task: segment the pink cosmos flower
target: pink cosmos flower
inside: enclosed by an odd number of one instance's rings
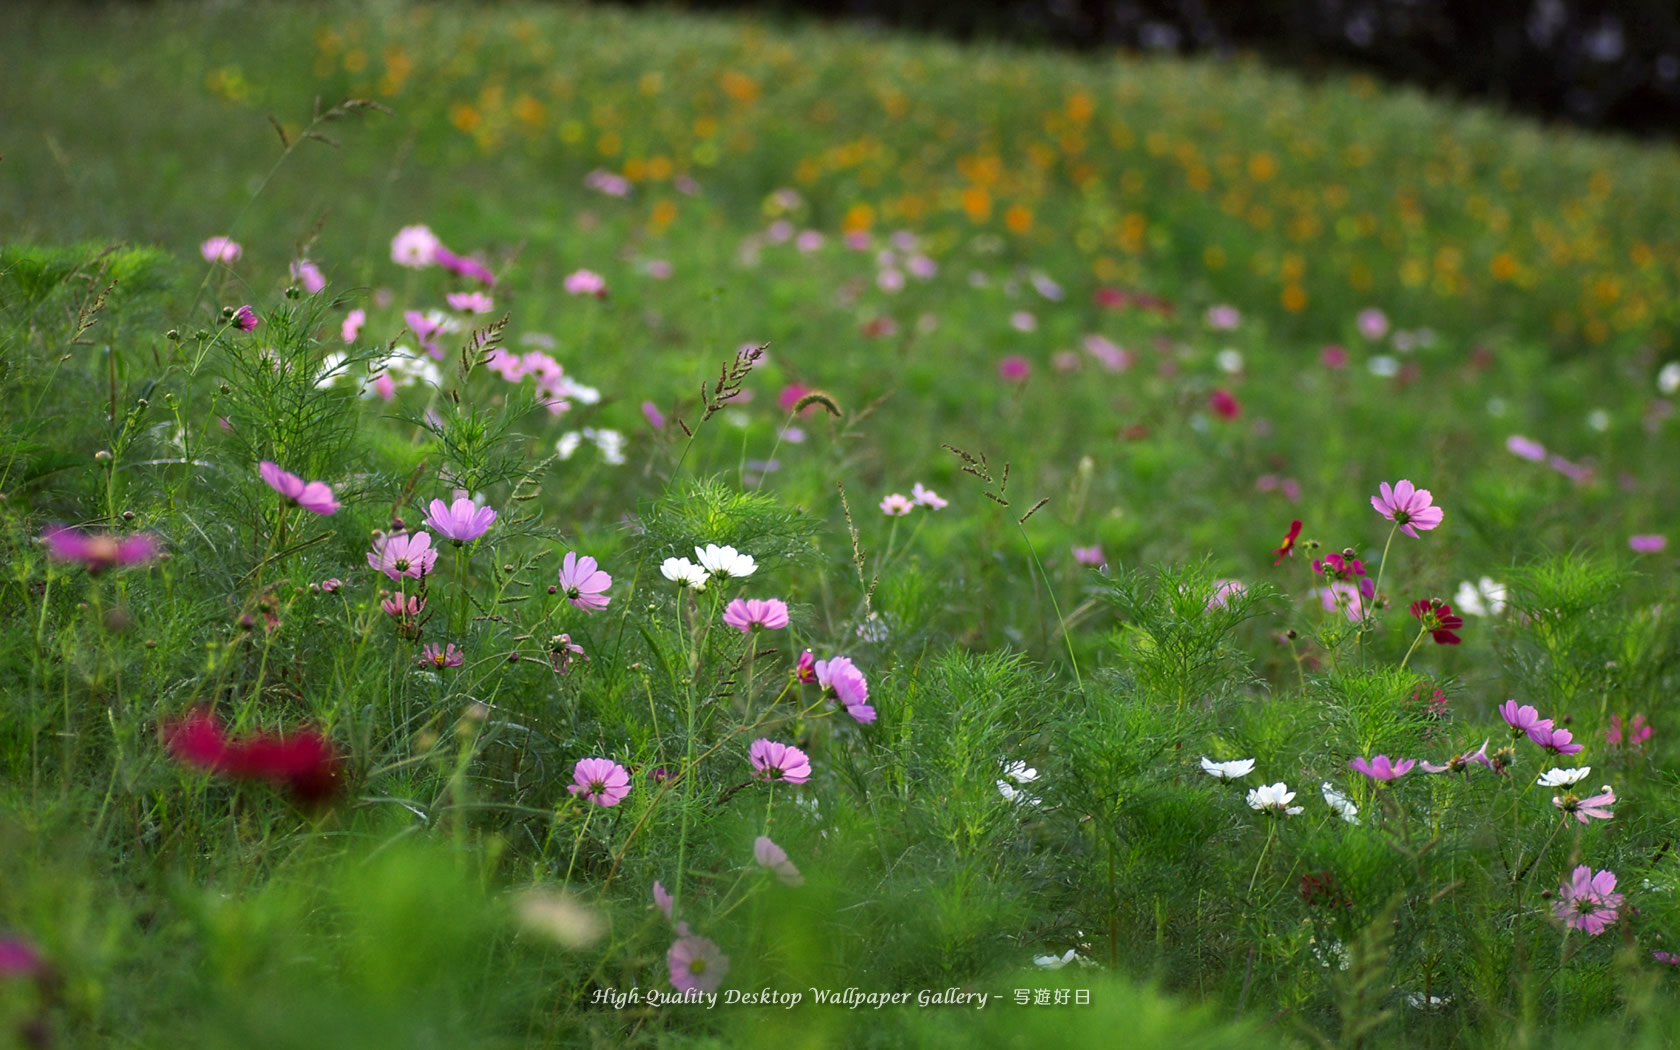
[[[462,651],[453,643],[449,643],[445,646],[440,646],[436,643],[429,643],[424,648],[417,662],[422,666],[430,666],[441,669],[463,666],[464,658]]]
[[[1621,747],[1624,742],[1624,727],[1626,746],[1630,749],[1639,750],[1652,737],[1652,727],[1645,723],[1644,714],[1635,714],[1625,727],[1619,715],[1612,714],[1610,718],[1611,726],[1605,731],[1606,743],[1613,748]]]
[[[1510,435],[1506,442],[1506,448],[1513,454],[1523,459],[1533,462],[1539,462],[1545,459],[1546,451],[1540,443],[1520,435]]]
[[[913,486],[911,497],[914,503],[926,507],[931,510],[940,510],[948,506],[948,502],[932,490],[924,487],[920,482],[916,482]]]
[[[814,668],[817,682],[824,691],[832,693],[835,698],[857,722],[866,724],[874,721],[876,717],[875,709],[868,704],[868,685],[865,676],[848,657],[836,657],[830,660],[815,661]]]
[[[480,507],[473,499],[463,496],[446,505],[440,498],[430,502],[429,512],[424,524],[452,541],[458,546],[479,539],[497,519],[497,512],[487,506]]]
[[[665,426],[665,418],[655,403],[651,401],[644,401],[641,406],[641,411],[651,428],[658,430]]]
[[[1431,530],[1440,525],[1444,513],[1440,508],[1432,506],[1432,496],[1428,490],[1415,488],[1411,482],[1403,479],[1391,486],[1386,481],[1380,484],[1380,495],[1371,497],[1372,507],[1389,520],[1397,522],[1401,532],[1417,539],[1417,529]]]
[[[313,295],[323,290],[327,284],[326,279],[317,265],[308,259],[301,259],[292,262],[289,267],[291,279],[302,287],[306,294]]]
[[[88,533],[74,528],[52,524],[44,530],[41,538],[52,560],[81,563],[92,576],[113,568],[144,564],[157,558],[161,545],[157,537],[147,533],[136,533],[126,536],[104,533]]]
[[[789,622],[787,603],[778,599],[744,599],[736,598],[729,603],[722,617],[724,623],[745,633],[760,629],[779,629],[787,627]]]
[[[1027,380],[1030,375],[1031,367],[1027,359],[1018,355],[1010,355],[999,360],[997,367],[998,376],[1006,381],[1019,383]]]
[[[1028,333],[1035,331],[1039,325],[1035,316],[1027,311],[1015,311],[1010,316],[1010,325],[1019,332]]]
[[[43,969],[43,960],[34,947],[22,939],[10,937],[0,938],[0,978],[15,977],[33,977]]]
[[[332,577],[322,581],[319,585],[320,590],[325,593],[336,593],[342,586],[342,581],[336,577]]]
[[[1595,872],[1588,866],[1582,865],[1575,868],[1569,881],[1561,886],[1553,913],[1567,925],[1582,930],[1593,937],[1598,935],[1617,920],[1617,911],[1623,902],[1623,895],[1614,892],[1617,878],[1614,873],[1607,870]]]
[[[754,845],[754,855],[757,863],[775,873],[784,884],[791,886],[803,885],[804,878],[783,849],[766,836],[757,836]]]
[[[1446,764],[1439,765],[1424,761],[1419,764],[1428,773],[1461,772],[1466,771],[1469,764],[1481,764],[1490,769],[1495,768],[1487,751],[1488,740],[1483,743],[1478,749],[1466,752],[1448,760]]]
[[[814,656],[811,650],[807,649],[802,652],[797,662],[795,670],[795,677],[798,682],[808,684],[817,682]]]
[[[232,325],[242,331],[249,332],[255,329],[261,321],[249,303],[241,306],[232,312],[230,320]]]
[[[1380,754],[1369,761],[1362,757],[1357,757],[1349,762],[1350,768],[1379,782],[1388,782],[1403,776],[1412,769],[1417,761],[1410,759],[1393,761],[1385,754]]]
[[[781,780],[794,784],[803,784],[809,779],[812,769],[808,756],[800,748],[761,738],[750,744],[749,759],[755,770],[755,776],[766,780]]]
[[[279,468],[274,462],[264,460],[259,465],[259,473],[263,481],[281,495],[287,501],[313,513],[325,516],[334,514],[340,506],[329,485],[319,481],[306,482],[298,476]]]
[[[887,516],[901,516],[908,515],[914,508],[915,504],[908,498],[899,493],[892,493],[882,499],[879,505],[880,510]]]
[[[427,604],[425,599],[418,595],[409,595],[395,594],[382,600],[381,607],[386,614],[400,621],[411,621],[417,619]]]
[[[443,349],[433,337],[441,333],[443,326],[443,320],[430,318],[416,310],[407,310],[403,315],[405,323],[413,333],[419,346],[436,360],[442,360],[445,355]]]
[[[1233,394],[1223,389],[1217,389],[1209,395],[1209,406],[1215,414],[1226,420],[1233,420],[1239,417],[1241,413],[1240,404]]]
[[[1381,340],[1389,331],[1389,320],[1381,310],[1376,308],[1368,308],[1359,312],[1356,318],[1356,325],[1361,335],[1368,340],[1375,341]]]
[[[1327,345],[1321,349],[1320,362],[1325,368],[1338,369],[1344,368],[1348,364],[1349,356],[1345,348],[1337,345]]]
[[[242,257],[242,245],[225,236],[213,236],[202,242],[200,248],[202,257],[206,262],[232,264]]]
[[[674,899],[657,879],[652,885],[652,895],[655,905],[670,922],[673,917]]]
[[[1588,824],[1592,819],[1609,820],[1615,815],[1607,807],[1615,804],[1617,800],[1613,790],[1607,784],[1601,793],[1585,798],[1580,798],[1571,793],[1553,797],[1552,803],[1565,814],[1565,820],[1570,816],[1575,817],[1581,824]]]
[[[567,551],[558,574],[560,587],[565,596],[575,607],[592,614],[606,608],[611,599],[603,593],[612,583],[611,575],[599,570],[597,560],[589,556],[580,557],[574,552]]]
[[[1659,950],[1652,950],[1651,955],[1652,959],[1657,962],[1672,966],[1680,966],[1680,954]]]
[[[1074,559],[1078,564],[1090,567],[1101,567],[1106,560],[1100,545],[1080,546],[1075,545],[1072,549]]]
[[[397,265],[415,269],[423,269],[436,263],[436,251],[442,244],[435,234],[425,225],[412,225],[404,227],[396,234],[391,243],[391,258]]]
[[[1236,579],[1217,579],[1213,581],[1214,589],[1204,606],[1204,612],[1210,612],[1216,608],[1223,609],[1232,598],[1240,597],[1246,594],[1246,585]]]
[[[1212,306],[1207,312],[1205,319],[1209,327],[1218,330],[1233,330],[1240,326],[1241,320],[1240,312],[1235,307],[1224,304]]]
[[[354,343],[366,322],[367,316],[365,310],[359,308],[349,311],[341,326],[341,335],[345,343]]]
[[[446,295],[446,300],[451,308],[467,313],[481,314],[488,313],[493,309],[493,298],[480,291],[450,293]]]
[[[423,530],[412,533],[398,533],[375,538],[372,551],[367,554],[368,565],[397,582],[404,577],[421,578],[432,573],[439,553],[431,547],[431,535]]]
[[[1512,737],[1527,735],[1535,744],[1544,747],[1549,740],[1552,732],[1553,724],[1552,719],[1540,719],[1536,708],[1530,705],[1518,706],[1516,699],[1510,699],[1498,708],[1499,715],[1512,727]]]
[[[496,284],[494,274],[487,266],[475,259],[457,255],[440,244],[434,248],[433,259],[436,264],[453,273],[490,285]]]
[[[630,793],[631,785],[629,773],[625,768],[609,758],[597,758],[579,759],[574,768],[574,783],[567,786],[569,792],[588,801],[604,807],[615,806]]]
[[[1631,535],[1628,542],[1630,549],[1638,553],[1659,553],[1666,549],[1667,541],[1665,536],[1654,534]]]
[[[580,296],[593,296],[600,299],[606,298],[608,293],[607,285],[603,277],[587,269],[581,269],[565,277],[563,284],[564,290],[570,294]]]
[[[1356,584],[1332,581],[1326,588],[1319,588],[1314,591],[1320,598],[1322,608],[1327,612],[1341,611],[1350,622],[1360,622],[1365,615],[1364,603],[1373,599],[1374,583],[1367,576]]]
[[[552,669],[555,673],[563,676],[567,674],[572,663],[580,656],[587,661],[584,649],[572,641],[567,632],[552,636],[549,651]]]
[[[1082,341],[1083,348],[1099,362],[1105,370],[1113,372],[1122,372],[1131,366],[1133,355],[1101,334],[1089,334]]]
[[[714,942],[707,938],[694,935],[685,935],[676,940],[667,952],[667,960],[672,986],[682,993],[714,993],[728,972],[729,960]]]
[[[1584,750],[1584,745],[1572,742],[1572,733],[1569,729],[1557,728],[1552,728],[1544,741],[1536,740],[1539,745],[1556,755],[1574,755]]]
[[[622,175],[602,169],[596,169],[585,176],[584,183],[586,187],[609,196],[620,198],[627,197],[632,189],[632,182]]]

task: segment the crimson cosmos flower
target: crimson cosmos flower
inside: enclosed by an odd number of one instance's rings
[[[258,731],[237,739],[230,737],[218,718],[210,710],[200,708],[180,720],[164,725],[163,734],[169,752],[182,763],[237,779],[265,780],[287,788],[302,802],[313,803],[325,801],[337,792],[340,759],[330,740],[318,731],[310,728],[293,734],[274,734]]]
[[[1453,632],[1463,626],[1463,619],[1453,614],[1450,605],[1434,598],[1413,603],[1410,607],[1411,615],[1420,620],[1424,629],[1429,631],[1433,640],[1438,644],[1453,645],[1460,644],[1461,638]]]
[[[1271,551],[1276,557],[1274,561],[1274,566],[1280,564],[1283,558],[1291,555],[1302,528],[1302,521],[1294,520],[1280,547]]]

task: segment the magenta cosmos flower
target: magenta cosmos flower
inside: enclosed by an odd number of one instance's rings
[[[1582,865],[1575,868],[1569,881],[1562,884],[1554,908],[1554,914],[1567,925],[1584,931],[1591,936],[1598,935],[1617,920],[1617,910],[1623,902],[1623,895],[1615,893],[1616,875],[1608,870],[1595,872],[1588,866]]]
[[[1076,563],[1090,567],[1101,567],[1105,562],[1105,558],[1100,545],[1082,546],[1075,545],[1072,549],[1073,556]]]
[[[418,531],[411,534],[399,533],[376,538],[372,550],[366,555],[369,565],[395,581],[405,577],[420,578],[430,574],[435,566],[438,554],[431,546],[431,537],[429,533]]]
[[[603,593],[612,583],[611,575],[599,570],[597,560],[589,556],[580,557],[574,552],[568,551],[558,574],[560,588],[567,600],[579,609],[592,614],[606,608],[611,599]]]
[[[1380,483],[1380,495],[1371,497],[1372,507],[1389,520],[1396,522],[1402,532],[1414,538],[1418,536],[1417,530],[1431,530],[1440,525],[1445,513],[1439,508],[1432,506],[1432,495],[1428,490],[1418,489],[1408,480],[1403,479],[1391,486],[1386,482]]]
[[[746,633],[759,629],[780,629],[788,626],[789,620],[786,603],[778,599],[735,599],[727,606],[722,618],[725,624]]]
[[[429,512],[424,524],[458,545],[473,541],[482,536],[497,519],[496,511],[487,506],[479,506],[472,498],[461,497],[446,505],[440,498],[430,502]]]
[[[1374,780],[1385,782],[1394,780],[1404,775],[1412,769],[1417,762],[1412,759],[1392,760],[1385,754],[1380,754],[1369,761],[1362,757],[1357,757],[1349,762],[1350,768]]]
[[[858,722],[868,724],[876,719],[876,711],[867,703],[868,687],[866,678],[850,659],[845,657],[836,657],[830,660],[817,661],[814,666],[817,682],[825,692],[829,692]]]
[[[1588,824],[1593,819],[1606,820],[1613,818],[1614,813],[1606,807],[1614,805],[1617,800],[1613,790],[1607,784],[1599,794],[1581,798],[1569,792],[1553,798],[1553,804],[1565,814],[1565,819],[1572,816],[1583,824]]]
[[[1630,535],[1629,542],[1630,549],[1637,553],[1659,553],[1666,549],[1667,541],[1665,536],[1657,534]]]
[[[261,321],[250,304],[245,304],[233,310],[228,316],[232,325],[242,331],[249,332],[255,329]]]
[[[1542,747],[1554,754],[1567,756],[1576,754],[1584,750],[1584,745],[1573,742],[1572,732],[1567,729],[1553,728],[1548,731],[1546,739],[1534,741]]]
[[[794,674],[797,681],[802,683],[809,684],[817,682],[814,655],[811,650],[805,649],[797,661]]]
[[[1011,355],[1000,359],[997,366],[998,376],[1008,382],[1023,382],[1030,377],[1031,367],[1027,359],[1018,355]]]
[[[41,537],[51,558],[58,561],[81,563],[92,576],[112,568],[144,564],[157,558],[161,545],[157,538],[147,533],[136,533],[126,536],[101,533],[87,533],[71,527],[52,525],[46,528]]]
[[[686,994],[715,992],[728,972],[729,960],[714,942],[707,938],[694,935],[684,935],[672,944],[667,955],[671,983],[678,991]]]
[[[445,646],[441,646],[436,643],[429,643],[424,648],[417,662],[422,666],[429,666],[441,669],[462,666],[464,659],[463,654],[454,643],[449,643]]]
[[[301,477],[281,469],[274,462],[264,460],[259,465],[259,473],[263,481],[289,502],[313,513],[324,516],[333,514],[341,507],[327,483],[319,481],[305,482]]]
[[[218,262],[230,264],[239,260],[242,255],[242,246],[237,242],[225,236],[213,236],[202,242],[200,247],[201,255],[206,262]]]
[[[0,937],[0,977],[31,977],[40,972],[43,967],[43,961],[39,953],[28,942],[12,937]]]
[[[776,874],[785,885],[794,886],[803,885],[803,876],[789,858],[787,852],[766,836],[758,836],[754,843],[754,857],[758,864]]]
[[[799,748],[766,739],[757,739],[750,745],[749,758],[757,776],[762,779],[781,780],[794,784],[802,784],[808,780],[812,771],[808,756]]]
[[[574,768],[574,783],[568,786],[569,792],[588,801],[604,807],[616,806],[631,790],[630,776],[626,768],[607,758],[586,758],[578,761]]]
[[[1527,735],[1535,744],[1545,747],[1550,738],[1553,726],[1552,719],[1541,719],[1536,708],[1530,705],[1519,706],[1515,699],[1510,699],[1498,708],[1499,715],[1512,727],[1512,738]]]
[[[441,267],[455,274],[490,285],[495,285],[494,274],[487,266],[475,259],[455,254],[440,244],[433,250],[433,261]]]

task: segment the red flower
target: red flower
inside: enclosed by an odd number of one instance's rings
[[[337,792],[340,760],[330,740],[313,729],[287,736],[255,732],[238,741],[229,737],[217,717],[207,709],[197,709],[181,720],[164,726],[165,743],[177,761],[234,778],[264,780],[285,786],[302,802],[323,802]]]
[[[1291,554],[1302,527],[1302,522],[1298,520],[1293,520],[1290,529],[1284,538],[1280,547],[1271,551],[1276,557],[1274,561],[1274,566],[1280,563],[1283,558]]]
[[[1463,619],[1452,614],[1450,606],[1438,599],[1430,599],[1413,603],[1410,607],[1410,613],[1422,623],[1424,629],[1429,631],[1436,644],[1458,645],[1462,639],[1453,632],[1463,626]]]
[[[1209,406],[1217,415],[1227,420],[1233,420],[1239,417],[1241,412],[1241,407],[1235,396],[1225,389],[1215,389],[1209,397]]]

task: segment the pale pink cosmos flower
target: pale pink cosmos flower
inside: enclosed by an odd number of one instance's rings
[[[354,344],[366,322],[367,316],[365,310],[358,308],[349,311],[341,327],[341,335],[344,342]]]
[[[201,255],[206,262],[232,264],[242,257],[242,245],[225,236],[212,236],[200,244]]]
[[[1642,534],[1630,536],[1628,541],[1630,549],[1638,553],[1659,553],[1666,549],[1667,542],[1666,536],[1655,534]]]
[[[604,807],[615,806],[630,793],[631,785],[629,772],[611,759],[595,757],[578,760],[574,768],[574,782],[568,786],[568,791],[575,796]]]
[[[1428,490],[1418,489],[1408,480],[1403,479],[1391,486],[1386,482],[1380,483],[1380,495],[1371,497],[1371,506],[1387,519],[1397,522],[1401,531],[1413,538],[1418,538],[1417,530],[1431,530],[1439,526],[1445,514],[1441,509],[1432,505],[1432,495]]]
[[[836,657],[829,660],[817,660],[813,667],[817,682],[823,690],[830,692],[855,720],[865,724],[873,722],[877,716],[874,708],[867,703],[869,692],[866,678],[850,659],[845,657]]]
[[[658,430],[663,428],[666,422],[665,418],[655,403],[651,401],[644,401],[641,406],[641,411],[651,428]]]
[[[1359,312],[1356,318],[1356,324],[1361,335],[1368,340],[1375,341],[1381,340],[1389,331],[1389,320],[1381,310],[1376,308],[1368,308]]]
[[[324,289],[327,282],[317,264],[306,258],[291,262],[289,267],[291,279],[302,287],[306,294],[314,295]]]
[[[812,768],[807,754],[797,747],[762,738],[751,743],[749,750],[749,758],[758,778],[770,780],[781,780],[793,784],[803,784],[811,777]]]
[[[146,533],[137,533],[125,536],[103,533],[88,533],[67,526],[51,525],[45,529],[41,538],[51,558],[58,561],[80,562],[92,576],[113,568],[144,564],[156,558],[162,545],[156,537]]]
[[[1484,740],[1480,748],[1458,755],[1439,765],[1424,761],[1420,763],[1421,768],[1430,773],[1456,772],[1465,772],[1470,764],[1481,764],[1490,769],[1495,768],[1487,751],[1488,740]]]
[[[674,898],[657,879],[653,884],[652,895],[655,905],[670,922],[673,918]]]
[[[397,265],[414,269],[422,269],[435,264],[437,249],[442,245],[439,239],[426,225],[411,225],[401,228],[391,241],[391,259]]]
[[[319,481],[305,482],[301,477],[281,469],[274,462],[264,460],[259,465],[259,473],[263,481],[289,502],[313,513],[325,516],[334,514],[340,506],[329,485]]]
[[[1605,785],[1600,793],[1583,799],[1570,792],[1560,796],[1554,796],[1552,803],[1565,814],[1565,819],[1572,816],[1584,825],[1594,819],[1605,820],[1613,818],[1614,814],[1608,807],[1614,805],[1617,800],[1614,792],[1609,785]]]
[[[1205,318],[1207,325],[1211,328],[1218,330],[1234,330],[1241,324],[1241,313],[1233,306],[1225,304],[1220,304],[1209,308]]]
[[[564,279],[563,286],[567,293],[578,296],[592,296],[603,299],[608,295],[607,285],[603,277],[587,269],[581,269],[569,275]]]
[[[920,482],[916,482],[913,486],[911,497],[914,503],[926,507],[931,510],[940,510],[948,506],[948,502],[932,490],[924,487]]]
[[[1085,337],[1082,344],[1085,350],[1095,358],[1105,370],[1113,372],[1123,372],[1132,365],[1132,357],[1130,353],[1101,334],[1090,334]]]
[[[439,669],[463,666],[464,659],[463,652],[452,642],[443,647],[435,643],[427,643],[417,661],[421,666],[431,666]]]
[[[1385,754],[1379,754],[1374,759],[1368,760],[1362,757],[1356,757],[1348,763],[1350,768],[1376,781],[1385,782],[1391,781],[1404,775],[1412,769],[1417,762],[1412,759],[1392,760]]]
[[[728,972],[729,960],[714,942],[707,938],[694,935],[684,935],[672,944],[666,956],[672,985],[682,994],[715,992]]]
[[[488,295],[480,291],[448,293],[445,298],[451,308],[467,313],[480,314],[489,313],[493,308],[493,299]]]
[[[1546,451],[1543,445],[1524,436],[1512,434],[1506,440],[1506,449],[1520,458],[1533,462],[1542,462],[1546,456]]]
[[[369,565],[396,582],[405,577],[420,578],[430,574],[435,566],[438,554],[431,546],[431,534],[421,531],[411,533],[398,533],[376,538],[373,543],[373,550],[366,555]]]
[[[1583,931],[1592,936],[1597,936],[1617,920],[1618,910],[1623,902],[1623,895],[1614,892],[1617,878],[1613,872],[1607,870],[1595,872],[1589,866],[1581,865],[1574,869],[1570,879],[1561,886],[1553,913],[1567,925]]]
[[[1333,582],[1324,588],[1319,588],[1314,591],[1320,598],[1322,608],[1327,612],[1341,611],[1350,622],[1360,622],[1365,616],[1364,602],[1373,599],[1374,582],[1367,576],[1356,585],[1349,582]]]
[[[574,552],[569,551],[565,556],[559,574],[560,589],[568,600],[576,607],[590,614],[606,609],[611,599],[603,593],[612,583],[611,575],[599,570],[597,560],[589,556],[580,557]]]
[[[381,608],[386,614],[400,621],[409,621],[417,619],[426,606],[426,600],[417,594],[409,595],[396,594],[381,600]]]
[[[552,670],[557,674],[563,676],[567,674],[573,662],[580,657],[587,661],[584,649],[579,645],[573,642],[568,633],[561,633],[551,637],[549,652]]]
[[[779,629],[787,627],[789,622],[788,610],[785,602],[778,599],[744,599],[736,598],[729,603],[722,617],[723,623],[746,633],[761,629]]]
[[[900,493],[891,493],[882,500],[879,505],[880,510],[887,516],[901,516],[908,515],[914,508],[914,504],[911,500]]]
[[[1512,737],[1527,735],[1535,744],[1544,747],[1550,739],[1553,727],[1553,720],[1540,718],[1537,709],[1530,705],[1519,705],[1515,699],[1511,699],[1498,707],[1498,713],[1512,728]]]
[[[1010,316],[1010,325],[1018,331],[1025,333],[1036,331],[1038,324],[1036,318],[1032,313],[1025,311],[1015,311]]]
[[[250,304],[245,304],[232,311],[230,321],[233,326],[242,331],[249,332],[255,329],[260,323],[260,319]]]
[[[1101,567],[1105,562],[1105,557],[1100,545],[1080,546],[1076,545],[1071,548],[1075,563],[1090,567]]]
[[[1246,594],[1246,585],[1236,579],[1217,579],[1213,581],[1214,589],[1204,606],[1204,612],[1226,608],[1230,600]]]
[[[424,524],[452,541],[458,546],[479,539],[497,519],[497,511],[487,506],[479,506],[472,498],[463,496],[446,505],[442,499],[432,499]]]
[[[757,863],[775,873],[784,884],[791,886],[803,885],[804,878],[783,849],[766,836],[757,836],[754,845],[754,855]]]

